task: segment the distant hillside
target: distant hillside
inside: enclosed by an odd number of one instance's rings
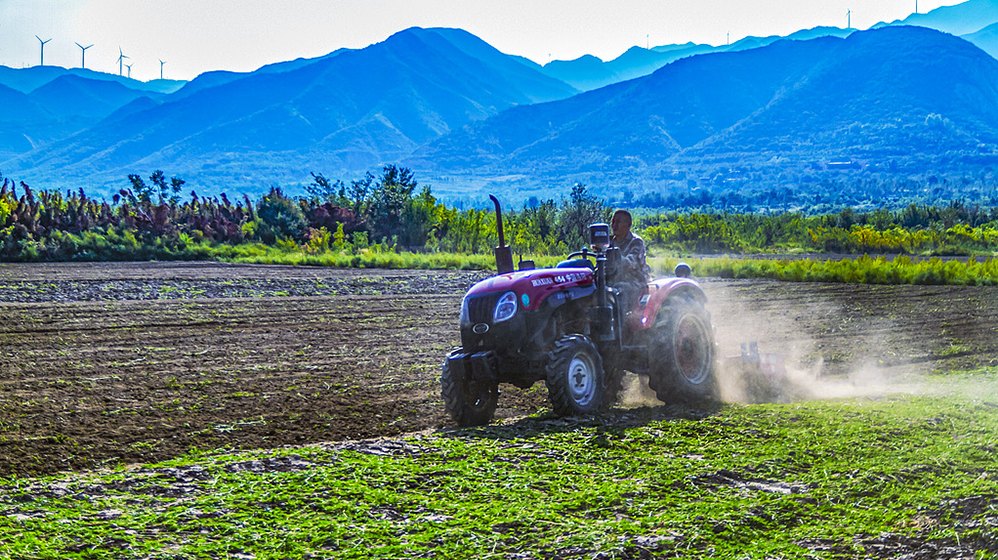
[[[0,85],[0,116],[0,161],[9,157],[31,150],[36,142],[33,138],[37,134],[33,129],[41,122],[51,119],[51,115],[33,101],[24,93],[3,85]]]
[[[0,163],[55,141],[62,140],[95,124],[100,120],[139,98],[158,97],[178,89],[184,82],[168,80],[145,82],[84,69],[70,69],[54,66],[41,66],[17,69],[0,65],[0,159]],[[0,173],[10,168],[0,167]]]
[[[65,74],[31,91],[28,97],[56,117],[86,117],[94,122],[109,115],[116,110],[140,97],[149,97],[151,92],[132,89],[118,82],[85,78],[72,74]]]
[[[710,54],[679,60],[646,77],[613,85],[558,102],[516,108],[431,143],[408,162],[428,174],[502,177],[524,187],[577,181],[658,188],[673,184],[731,187],[817,180],[841,167],[875,173],[955,170],[985,154],[994,161],[998,138],[998,62],[964,40],[932,30],[915,27],[892,27],[853,34],[844,39],[828,37],[807,41],[779,41],[767,47],[742,52]]]
[[[998,58],[998,23],[994,23],[974,33],[961,36],[965,39],[973,43],[993,57]]]
[[[696,201],[724,193],[827,190],[920,181],[990,181],[998,159],[998,61],[964,39],[923,27],[887,26],[867,32],[832,28],[805,29],[784,39],[750,37],[722,47],[692,44],[633,49],[607,64],[594,57],[544,66],[502,53],[471,34],[457,29],[408,29],[369,47],[273,64],[250,73],[210,72],[167,94],[132,88],[133,79],[48,67],[18,70],[0,68],[0,173],[48,188],[78,188],[105,195],[125,185],[128,173],[147,176],[157,169],[185,179],[202,194],[247,192],[256,195],[274,185],[293,189],[311,181],[311,171],[347,181],[388,163],[407,165],[444,196],[470,196],[485,188],[547,196],[579,180],[625,201],[666,193]],[[993,25],[972,34],[982,45],[995,37]],[[632,76],[651,69],[670,56],[674,60],[648,75]],[[888,187],[871,196],[895,196]]]
[[[339,49],[333,52],[323,56],[309,59],[303,58],[266,65],[253,72],[211,71],[198,75],[195,79],[188,82],[173,96],[173,100],[188,96],[198,91],[218,86],[247,77],[255,73],[280,73],[298,69],[333,57],[343,52],[347,52],[351,49]]]
[[[614,71],[609,68],[601,59],[592,55],[586,55],[570,61],[551,61],[543,67],[543,73],[572,85],[582,91],[592,90],[619,81]]]
[[[309,181],[311,171],[347,176],[405,156],[418,146],[475,120],[484,119],[512,106],[564,98],[576,93],[575,89],[501,53],[471,34],[460,30],[413,28],[396,34],[381,43],[320,58],[300,61],[243,75],[214,73],[200,78],[155,106],[128,106],[87,131],[2,163],[4,174],[29,175],[46,181],[72,179],[104,184],[120,181],[128,173],[147,174],[158,167],[204,184],[236,190],[260,190],[259,180],[282,183]]]
[[[924,26],[956,35],[962,35],[976,32],[989,25],[998,22],[998,0],[969,0],[953,6],[945,6],[937,8],[926,13],[913,14],[901,21],[892,22],[895,24]]]
[[[65,68],[57,66],[37,66],[17,69],[0,65],[0,84],[25,93],[29,93],[42,86],[58,78],[65,76],[74,76],[91,80],[115,82],[131,89],[145,92],[164,93],[171,93],[183,86],[185,82],[174,80],[155,80],[148,82],[144,82],[121,76],[77,68]]]
[[[778,92],[761,109],[694,149],[687,156],[721,159],[723,153],[744,153],[747,149],[756,151],[756,159],[771,154],[814,161],[836,158],[860,159],[874,165],[914,155],[932,158],[948,153],[976,153],[979,143],[998,143],[998,62],[963,40],[923,28],[903,27],[854,34],[844,41],[837,41],[802,73],[788,78],[788,91]]]
[[[543,72],[567,83],[583,91],[588,91],[619,82],[647,75],[671,62],[691,56],[716,52],[732,52],[758,48],[783,39],[803,40],[826,36],[844,37],[855,30],[829,27],[818,27],[799,31],[786,37],[777,36],[759,37],[749,36],[729,45],[716,46],[692,43],[658,46],[648,49],[633,46],[618,58],[605,62],[592,55],[587,55],[571,61],[553,61],[543,66]]]
[[[0,84],[0,107],[4,107],[0,114],[0,122],[9,124],[18,120],[23,120],[32,121],[47,118],[51,115],[41,107],[39,107],[28,95],[6,86]]]
[[[716,46],[690,43],[679,45],[667,45],[654,47],[650,50],[634,46],[615,60],[605,61],[591,55],[587,55],[568,61],[556,60],[543,66],[544,73],[570,84],[584,92],[622,81],[646,75],[669,63],[689,56],[719,52],[735,52],[763,47],[782,39],[807,40],[826,36],[843,37],[856,30],[831,27],[817,27],[812,29],[801,30],[787,36],[746,37],[729,45]],[[973,35],[990,24],[998,23],[998,0],[969,0],[960,4],[941,7],[926,13],[913,14],[903,20],[878,24],[875,28],[890,25],[907,25],[929,27],[966,38],[994,56],[994,39],[989,39],[987,34]]]
[[[554,61],[543,67],[545,72],[585,91],[648,74],[670,62],[693,55],[717,52],[733,52],[763,47],[781,39],[806,40],[827,36],[844,37],[856,30],[831,27],[818,27],[798,31],[786,36],[746,37],[732,44],[716,46],[692,43],[653,47],[650,52],[639,47],[633,47],[615,60],[604,62],[590,55],[571,61]],[[994,42],[988,43],[987,34],[977,35],[970,34],[998,21],[998,0],[969,0],[958,5],[941,7],[926,13],[913,14],[903,20],[894,22],[893,25],[912,25],[932,28],[958,35],[976,44],[994,56]]]

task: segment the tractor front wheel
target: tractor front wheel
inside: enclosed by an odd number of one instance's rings
[[[664,402],[677,402],[717,398],[717,385],[714,368],[714,337],[709,315],[700,302],[675,298],[661,308],[655,325],[652,343],[649,348],[650,356],[649,387],[654,390],[658,399]]]
[[[604,388],[604,374],[601,357],[593,343],[583,335],[567,335],[557,341],[546,366],[546,383],[553,408],[558,416],[569,416],[587,414],[595,412],[601,407]]]
[[[447,412],[456,423],[462,427],[479,426],[487,424],[492,420],[496,409],[498,397],[498,387],[496,383],[489,381],[478,381],[467,379],[460,375],[452,368],[450,359],[446,359],[442,365],[441,386],[441,393]],[[451,354],[462,350],[456,349]]]

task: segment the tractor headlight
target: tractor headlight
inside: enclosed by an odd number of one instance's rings
[[[496,304],[493,317],[493,322],[496,323],[508,320],[514,316],[517,310],[517,300],[515,292],[510,291],[502,295]]]
[[[467,296],[462,298],[462,302],[459,321],[459,325],[462,327],[471,327],[471,321],[468,300]]]

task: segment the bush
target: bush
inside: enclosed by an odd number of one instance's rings
[[[270,193],[262,198],[256,210],[259,221],[259,227],[258,234],[265,243],[272,244],[276,242],[278,238],[289,238],[296,241],[303,241],[307,226],[307,221],[298,203],[285,196],[279,188],[273,186]]]

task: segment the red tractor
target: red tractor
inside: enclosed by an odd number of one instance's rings
[[[648,377],[648,385],[664,403],[716,397],[717,387],[714,370],[715,348],[711,319],[705,308],[706,296],[686,265],[677,266],[677,277],[654,279],[632,309],[621,309],[613,282],[620,260],[619,250],[610,246],[609,225],[600,223],[589,226],[591,247],[571,254],[555,268],[536,268],[528,261],[521,262],[519,270],[514,270],[511,248],[505,244],[499,200],[489,195],[495,205],[499,245],[495,250],[498,274],[473,285],[463,299],[460,317],[461,347],[452,351],[443,362],[441,384],[446,410],[461,427],[490,423],[495,411],[501,382],[525,388],[544,380],[555,413],[563,416],[588,414],[614,402],[623,388],[624,370]]]

